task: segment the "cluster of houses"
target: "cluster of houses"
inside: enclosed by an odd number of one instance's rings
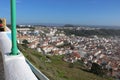
[[[35,49],[43,54],[50,55],[63,55],[64,53],[65,57],[63,59],[64,61],[73,63],[74,62],[78,61],[76,60],[81,60],[81,58],[84,58],[84,63],[89,67],[87,68],[91,68],[91,63],[96,63],[106,69],[111,70],[112,68],[112,73],[108,73],[109,76],[115,76],[116,78],[120,78],[120,39],[117,37],[109,37],[109,38],[94,36],[90,37],[72,36],[74,35],[68,36],[67,37],[63,31],[59,31],[56,27],[52,28],[46,27],[39,27],[32,29],[28,28],[20,29],[18,29],[18,36],[17,34],[18,42],[19,44],[23,44],[23,41],[26,40],[27,40],[29,44],[26,45],[30,48],[31,48]]]

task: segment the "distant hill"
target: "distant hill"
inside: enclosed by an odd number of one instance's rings
[[[60,29],[64,31],[66,35],[72,35],[73,34],[77,36],[90,36],[94,35],[103,36],[120,36],[120,29],[102,29],[88,30],[81,30],[71,29],[73,30],[67,29]]]

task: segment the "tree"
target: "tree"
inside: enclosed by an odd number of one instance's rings
[[[29,44],[28,40],[25,39],[21,42],[24,44]]]
[[[22,41],[24,47],[28,48],[27,44],[29,44],[29,43],[26,39]]]
[[[96,63],[92,63],[91,72],[98,75],[103,75],[102,67]]]

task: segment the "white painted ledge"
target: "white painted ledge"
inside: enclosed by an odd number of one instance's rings
[[[10,34],[10,31],[6,31],[8,32],[0,32],[0,51],[2,54],[4,67],[5,79],[6,80],[38,80],[34,74],[31,70],[27,63],[26,64],[25,57],[21,54],[20,54],[16,56],[12,56],[8,55],[11,51],[11,41],[9,37],[11,37],[7,35]]]

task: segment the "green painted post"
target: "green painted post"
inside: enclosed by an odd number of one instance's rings
[[[16,32],[17,34],[16,27],[16,0],[11,0],[11,18],[12,32],[12,44],[11,55],[18,55],[17,41],[16,36],[17,35]]]

